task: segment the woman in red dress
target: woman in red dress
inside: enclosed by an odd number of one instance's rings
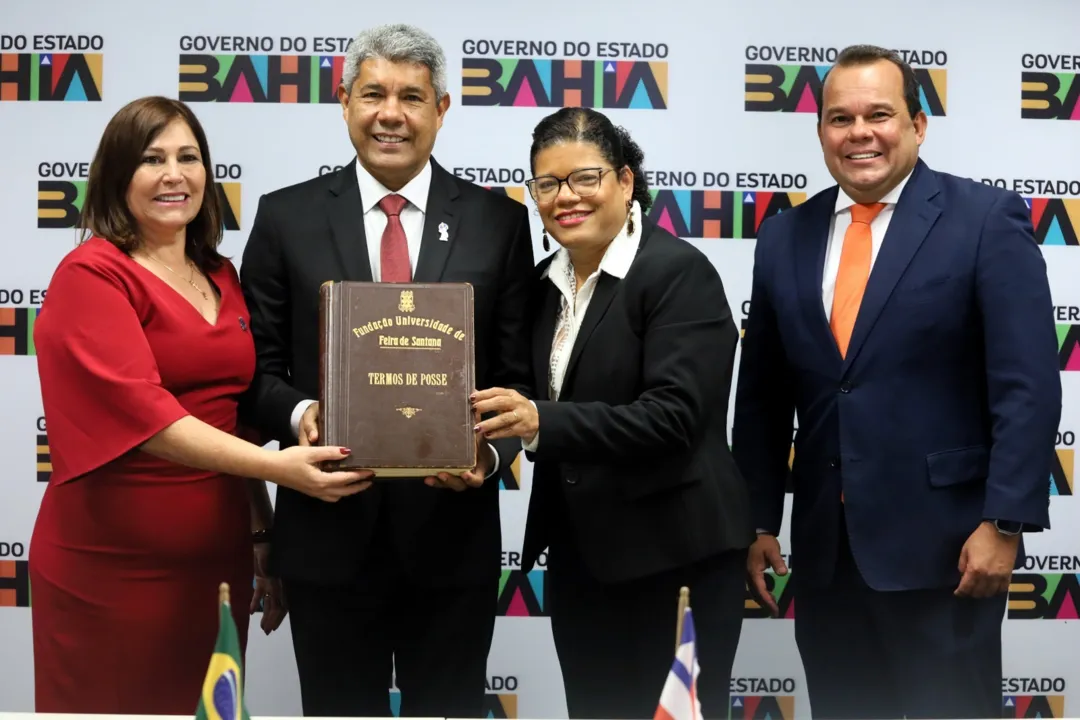
[[[322,473],[316,464],[348,451],[334,447],[294,447],[277,453],[241,438],[236,409],[256,370],[248,313],[233,265],[217,251],[223,223],[205,135],[189,108],[168,98],[142,98],[121,109],[107,126],[90,170],[82,221],[86,240],[62,260],[54,275],[33,331],[53,466],[29,547],[37,713],[191,714],[196,708],[218,629],[218,585],[228,581],[237,597],[253,584],[253,529],[269,530],[271,511],[264,481],[272,481],[332,502],[369,486],[361,473]],[[280,623],[286,609],[277,585],[262,579],[257,592],[267,593],[263,627],[267,633]],[[243,646],[247,642],[248,615],[263,597],[231,607]]]

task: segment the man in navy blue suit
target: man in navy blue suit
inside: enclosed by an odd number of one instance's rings
[[[1001,630],[1011,572],[1023,562],[1022,533],[1048,529],[1049,479],[1061,402],[1056,336],[1046,268],[1025,204],[1018,195],[930,169],[917,155],[927,127],[914,73],[895,53],[871,45],[844,49],[825,79],[819,102],[818,133],[826,164],[837,185],[762,224],[757,241],[751,300],[742,349],[733,428],[733,453],[750,486],[758,538],[748,554],[748,583],[764,604],[777,608],[765,591],[764,570],[787,573],[777,539],[783,515],[790,443],[796,414],[791,536],[796,635],[814,718],[984,718],[1001,716]]]

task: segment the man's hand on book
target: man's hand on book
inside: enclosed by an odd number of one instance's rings
[[[314,401],[304,412],[299,423],[298,443],[302,446],[314,446],[318,440],[319,403]]]

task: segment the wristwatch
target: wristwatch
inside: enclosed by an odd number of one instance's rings
[[[1005,535],[1012,536],[1020,534],[1023,528],[1023,523],[1015,521],[1011,521],[993,520],[994,525],[998,532]]]

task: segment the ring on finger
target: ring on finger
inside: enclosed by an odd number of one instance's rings
[[[520,417],[517,412],[515,408],[513,411],[512,409],[512,413],[517,421],[520,421]]]

